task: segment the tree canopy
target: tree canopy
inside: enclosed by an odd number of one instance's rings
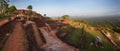
[[[8,8],[8,12],[13,12],[17,10],[15,6],[13,5]]]
[[[63,14],[62,19],[69,19],[70,16],[68,15],[64,15]]]
[[[9,0],[0,0],[0,16],[4,16],[6,13],[8,9],[9,3],[8,5]]]
[[[32,5],[28,5],[27,9],[30,10],[32,10]]]

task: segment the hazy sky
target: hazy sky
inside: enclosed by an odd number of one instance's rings
[[[47,14],[47,16],[61,16],[67,14],[67,15],[76,16],[97,16],[112,15],[116,15],[120,14],[120,0],[11,0],[10,5],[14,5],[19,9],[27,9],[25,8],[29,5],[32,5],[33,6],[33,10],[37,11],[39,13],[43,14]]]

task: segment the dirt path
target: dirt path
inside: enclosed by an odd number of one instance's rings
[[[40,30],[43,34],[47,43],[45,47],[46,49],[46,51],[77,51],[79,50],[75,48],[66,44],[67,43],[63,43],[59,38],[58,39],[54,32],[56,31],[47,32],[44,27],[42,28],[40,28]]]
[[[84,25],[82,33],[80,40],[80,49],[84,47],[83,46],[86,36],[86,25]]]
[[[8,19],[4,19],[6,20],[0,21],[0,26],[1,26],[8,22]]]
[[[8,22],[10,21],[7,19],[4,20],[0,21],[0,26],[1,26],[7,23]],[[16,17],[11,17],[11,20],[14,20],[15,18]]]
[[[21,24],[23,24],[21,22],[17,22],[17,23],[14,30],[13,31],[11,35],[5,44],[5,45],[2,50],[3,51],[26,51],[24,43],[24,40],[22,28]]]
[[[15,26],[16,22],[15,20],[12,21],[7,23],[0,27],[0,47],[1,49],[4,45],[6,41],[11,34]]]

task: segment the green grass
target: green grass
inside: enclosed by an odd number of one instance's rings
[[[60,30],[63,32],[67,32],[67,31],[72,29],[73,27],[69,25],[68,24],[67,28]]]
[[[118,35],[120,38],[120,34],[118,33],[114,33],[110,32],[110,33],[112,37],[113,41],[115,41],[115,42],[120,48],[120,42],[117,37]]]
[[[85,43],[83,47],[83,50],[81,51],[115,51],[115,49],[108,41],[99,31],[89,30],[87,30],[87,33]],[[90,45],[91,42],[92,44],[93,39],[97,36],[99,36],[101,39],[103,43],[104,48],[98,48],[94,46],[96,45]]]
[[[86,30],[86,39],[85,42],[84,41],[83,48],[81,49],[81,51],[117,51],[115,50],[115,47],[112,46],[108,40],[106,39],[106,37],[102,35],[100,31],[96,31],[94,29],[90,29],[88,26]],[[82,28],[83,26],[82,25],[81,26],[77,23],[73,22],[73,24],[71,24],[71,26],[69,25],[67,28],[63,29],[62,31],[64,32],[67,32],[68,30],[72,30],[72,26],[76,25],[75,26],[78,26],[80,28],[76,29],[71,32],[66,37],[64,37],[65,40],[68,43],[76,46],[79,46],[80,43],[80,38],[82,33]],[[95,45],[91,45],[92,42],[93,42],[94,38],[96,38],[96,36],[99,36],[101,38],[101,41],[102,41],[103,45],[104,48],[97,48],[97,47],[95,47]],[[117,34],[115,35],[114,35],[115,38],[116,36],[120,36],[120,35]],[[120,42],[119,43],[120,44]],[[79,26],[80,26],[80,27]],[[117,43],[118,44],[118,43]]]
[[[74,21],[69,24],[72,26],[76,26],[80,28],[84,27],[83,26],[83,23],[79,22],[74,22]],[[80,26],[80,24],[81,24],[81,25]]]
[[[69,43],[76,46],[80,46],[78,45],[80,42],[80,37],[82,32],[82,28],[77,28],[79,29],[76,29],[67,35],[67,37],[65,37],[65,40]]]

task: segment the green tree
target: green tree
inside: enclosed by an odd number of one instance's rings
[[[8,8],[8,12],[11,12],[9,13],[16,11],[17,10],[15,6],[13,5]]]
[[[32,10],[32,5],[28,5],[27,9],[30,10]]]
[[[0,16],[2,17],[6,15],[7,13],[8,8],[9,4],[8,5],[9,0],[0,0]]]
[[[27,8],[29,10],[28,15],[29,13],[28,18],[31,17],[32,17],[33,13],[32,12],[32,5],[28,5]]]
[[[64,15],[63,14],[62,19],[69,19],[70,16],[68,15]]]

